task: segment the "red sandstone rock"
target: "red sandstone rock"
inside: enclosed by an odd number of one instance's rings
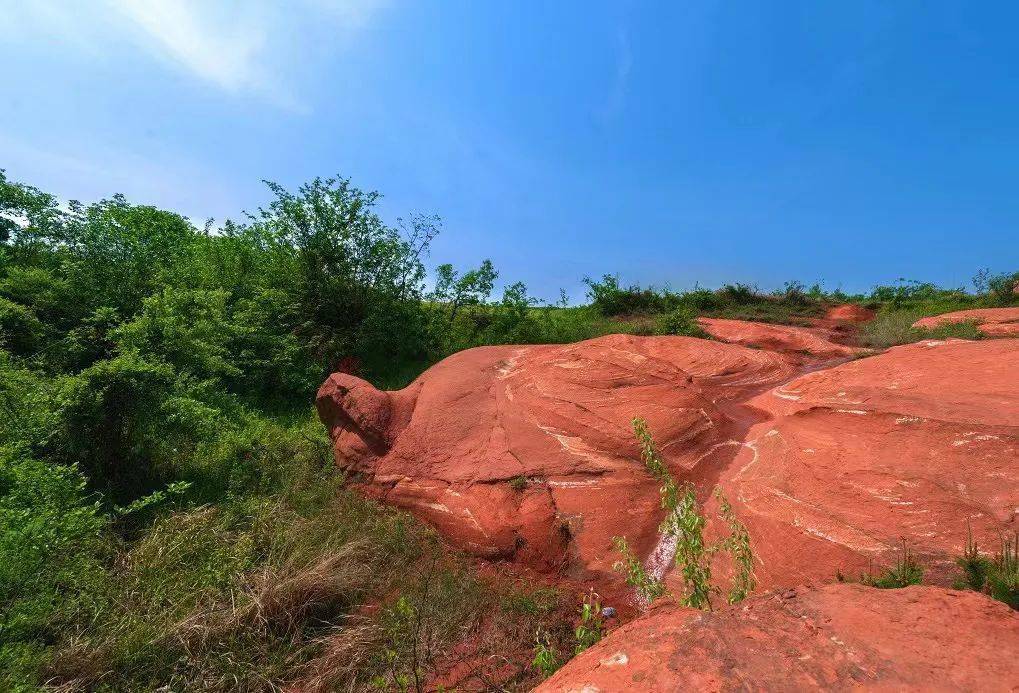
[[[986,335],[996,337],[1019,336],[1019,306],[1010,308],[991,308],[964,310],[921,319],[914,323],[914,327],[919,328],[930,329],[946,323],[973,321],[978,324],[978,329]]]
[[[318,409],[332,436],[337,463],[365,474],[365,490],[428,521],[457,546],[484,557],[517,559],[537,569],[573,568],[607,573],[615,559],[610,538],[627,533],[637,550],[647,554],[655,544],[660,516],[658,486],[641,465],[630,422],[635,415],[645,417],[676,474],[686,477],[694,467],[722,468],[738,447],[742,424],[726,413],[732,402],[793,377],[797,362],[792,357],[689,337],[641,337],[614,335],[571,345],[484,347],[461,352],[442,361],[400,392],[381,392],[354,376],[334,373],[319,390]],[[512,479],[527,480],[523,490],[515,489]]]
[[[873,562],[875,569],[894,563],[904,537],[934,578],[948,582],[955,571],[953,560],[964,551],[968,521],[984,549],[996,546],[1000,532],[1015,526],[1019,497],[1019,340],[969,341],[927,341],[891,349],[886,353],[808,374],[747,402],[770,415],[769,419],[750,428],[739,456],[721,473],[720,482],[749,528],[758,558],[757,574],[764,586],[788,584],[815,577],[830,578],[839,570],[853,577]]]
[[[845,305],[836,306],[828,310],[826,315],[826,319],[834,321],[854,323],[863,323],[872,320],[875,316],[875,312],[857,304],[843,304]]]
[[[1019,614],[981,594],[928,587],[882,590],[849,584],[835,584],[817,588],[803,588],[753,598],[742,604],[708,614],[664,604],[615,631],[570,662],[536,690],[545,693],[607,693],[619,691],[838,690],[926,690],[1009,691],[1019,688]]]
[[[951,561],[963,551],[968,521],[982,547],[995,547],[999,531],[1015,526],[1019,487],[1019,340],[923,342],[794,378],[801,363],[798,357],[686,337],[639,337],[616,335],[565,346],[486,347],[463,352],[440,362],[403,391],[382,393],[356,377],[334,373],[319,391],[318,409],[332,436],[337,462],[365,475],[364,490],[429,521],[455,545],[484,557],[513,559],[540,570],[560,570],[605,589],[618,586],[610,538],[622,534],[656,572],[670,566],[669,546],[656,535],[661,516],[657,486],[641,466],[630,426],[632,416],[645,417],[676,479],[693,481],[705,496],[719,483],[750,530],[762,589],[891,565],[904,536],[936,580],[950,581]],[[666,578],[677,592],[677,574]],[[521,491],[510,481],[527,480]]]
[[[809,328],[725,319],[707,318],[699,318],[698,322],[703,330],[715,338],[726,342],[783,353],[799,353],[828,358],[834,358],[851,356],[864,350],[833,342],[831,331],[821,328]]]

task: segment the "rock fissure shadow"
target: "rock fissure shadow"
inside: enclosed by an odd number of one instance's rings
[[[737,398],[714,400],[715,404],[727,420],[719,430],[720,437],[738,442],[739,445],[721,446],[712,451],[692,469],[685,473],[685,478],[693,483],[697,489],[699,498],[702,502],[709,496],[723,475],[747,445],[750,430],[760,424],[776,420],[772,414],[747,403],[758,396],[785,385],[807,374],[837,367],[854,359],[841,358],[818,360],[806,360],[787,378],[778,382],[764,383],[747,388]]]

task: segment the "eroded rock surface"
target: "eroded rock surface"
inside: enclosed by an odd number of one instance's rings
[[[712,318],[699,318],[698,322],[703,330],[715,338],[725,342],[783,353],[797,353],[826,358],[849,357],[864,350],[833,342],[835,335],[831,330],[818,327],[810,328],[736,320]]]
[[[656,573],[671,565],[670,548],[656,533],[662,517],[657,486],[640,463],[630,423],[633,416],[645,417],[676,479],[694,481],[704,498],[720,484],[750,531],[757,558],[756,572],[762,588],[847,576],[893,564],[905,537],[933,580],[949,584],[966,540],[968,523],[985,551],[997,546],[999,532],[1018,526],[1019,486],[1019,340],[931,341],[894,348],[883,354],[826,367],[816,358],[684,337],[642,337],[615,335],[570,345],[486,347],[459,353],[434,366],[403,391],[381,392],[354,376],[334,373],[319,391],[318,408],[331,434],[338,463],[362,474],[364,490],[433,524],[452,543],[479,556],[512,560],[605,587],[619,584],[611,538],[623,535]],[[665,577],[676,588],[679,575]]]
[[[1019,336],[1019,306],[1010,308],[989,308],[958,311],[921,319],[914,323],[913,327],[929,329],[948,323],[963,322],[971,321],[976,323],[979,331],[988,336],[997,337]]]
[[[935,579],[950,580],[954,559],[963,552],[969,523],[977,540],[988,551],[997,545],[1000,532],[1015,527],[1019,503],[1019,340],[962,341],[930,341],[894,348],[885,353],[808,374],[750,400],[747,404],[769,415],[749,430],[744,447],[718,479],[749,527],[759,562],[756,571],[764,586],[790,584],[809,578],[832,578],[838,570],[854,578],[857,572],[893,564],[904,537]]]
[[[615,335],[570,345],[486,347],[461,352],[435,365],[403,391],[382,393],[355,376],[334,373],[318,392],[318,409],[331,434],[337,463],[365,474],[365,491],[412,512],[435,526],[455,545],[481,556],[516,559],[542,570],[562,568],[599,572],[607,580],[615,557],[610,538],[626,533],[642,556],[654,547],[661,515],[657,485],[641,465],[631,426],[633,416],[644,416],[675,473],[686,478],[695,468],[723,469],[738,449],[745,423],[730,413],[741,399],[795,376],[799,363],[795,357],[687,337],[642,337]]]
[[[536,690],[546,693],[640,691],[805,690],[963,690],[1010,691],[1019,685],[1019,616],[1011,609],[980,594],[929,587],[881,590],[848,584],[835,584],[817,588],[803,588],[757,597],[735,607],[707,613],[664,604],[615,631],[574,659]]]

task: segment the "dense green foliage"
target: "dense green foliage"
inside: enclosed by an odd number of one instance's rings
[[[0,174],[0,407],[8,424],[0,429],[0,688],[7,690],[49,685],[86,689],[265,689],[300,679],[318,687],[417,686],[437,655],[499,598],[417,523],[348,492],[331,462],[327,437],[310,410],[314,391],[326,373],[341,366],[384,384],[404,380],[451,349],[509,339],[569,339],[590,336],[591,322],[563,306],[536,310],[523,285],[510,286],[500,304],[487,304],[494,272],[490,263],[462,275],[443,268],[434,296],[425,296],[422,256],[438,229],[437,219],[418,216],[391,229],[373,211],[378,198],[341,179],[316,180],[293,193],[270,183],[273,201],[243,222],[199,229],[179,215],[115,198],[61,208],[53,197]],[[498,623],[522,643],[538,622],[555,629],[550,611],[509,612]],[[382,600],[378,614],[350,625],[357,608]]]

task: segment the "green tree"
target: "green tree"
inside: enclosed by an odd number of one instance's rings
[[[424,315],[420,304],[424,271],[421,261],[440,225],[436,217],[413,217],[406,238],[397,229],[387,226],[374,211],[380,197],[378,193],[361,191],[343,178],[316,179],[292,193],[276,183],[267,183],[275,198],[251,219],[259,234],[271,244],[267,251],[273,259],[269,271],[275,286],[290,294],[297,309],[295,331],[325,368],[332,369],[342,357],[354,357],[365,363],[369,369],[425,354]]]
[[[201,380],[213,379],[223,383],[240,375],[240,370],[234,363],[230,346],[238,331],[228,315],[227,306],[228,292],[221,290],[203,290],[167,288],[144,299],[142,309],[136,318],[117,329],[113,335],[122,351],[133,351],[169,364],[178,372],[188,373]]]

